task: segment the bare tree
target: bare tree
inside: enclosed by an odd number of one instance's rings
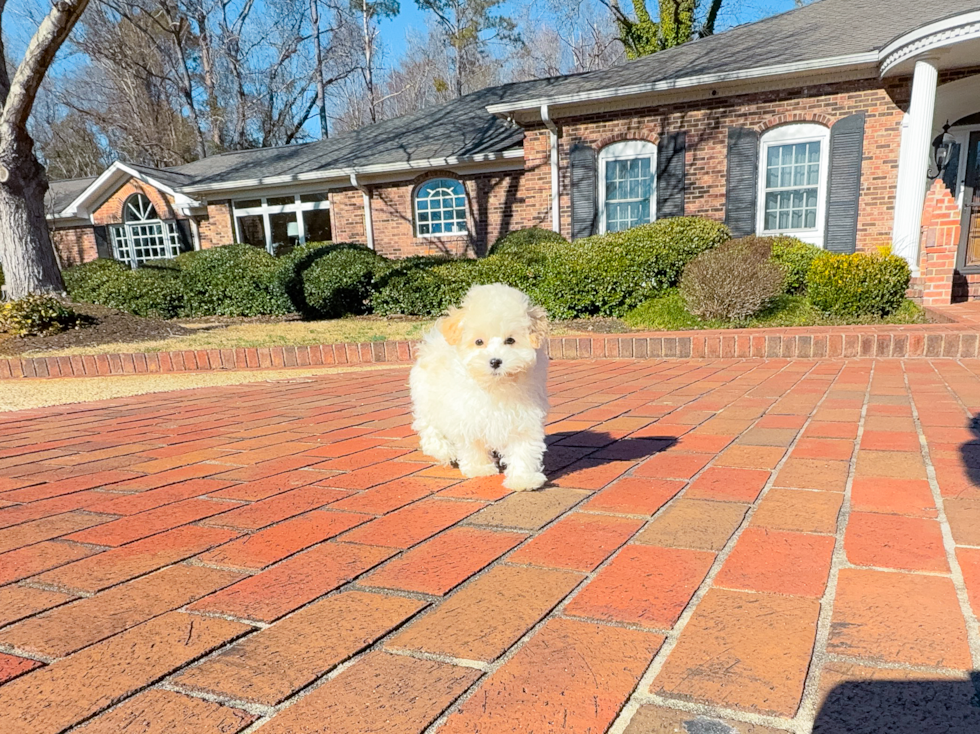
[[[0,116],[0,260],[3,264],[7,289],[10,296],[16,299],[35,292],[64,289],[60,272],[50,238],[44,211],[44,199],[47,189],[46,174],[33,149],[34,143],[27,126],[39,88],[56,55],[87,6],[89,0],[56,0],[47,16],[41,21],[12,77],[8,73],[6,63],[0,63],[0,98],[2,105]],[[2,20],[7,0],[0,0],[0,39],[2,35]],[[0,59],[6,59],[6,53],[0,40]]]

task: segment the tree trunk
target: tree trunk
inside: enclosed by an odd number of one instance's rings
[[[322,139],[328,138],[329,132],[325,103],[325,86],[323,72],[323,65],[318,8],[318,0],[310,0],[311,12],[311,20],[313,28],[314,47],[316,68],[316,86],[317,90],[316,103],[319,107],[319,119]],[[291,142],[290,138],[287,143]]]
[[[44,211],[44,199],[48,186],[44,170],[33,152],[33,140],[22,130],[15,140],[7,142],[0,154],[0,164],[7,170],[7,180],[0,184],[0,262],[3,268],[8,297],[12,299],[22,298],[30,293],[65,290],[51,241]]]

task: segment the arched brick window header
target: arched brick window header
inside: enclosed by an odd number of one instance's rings
[[[761,134],[773,128],[784,125],[789,124],[809,123],[822,125],[826,127],[832,127],[836,120],[828,115],[806,112],[808,113],[788,113],[770,118],[754,128],[755,131]]]

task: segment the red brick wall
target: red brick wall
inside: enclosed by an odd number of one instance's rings
[[[512,230],[540,224],[547,219],[547,211],[543,218],[535,215],[525,198],[526,173],[519,171],[484,174],[458,175],[450,171],[431,171],[410,181],[370,186],[375,249],[386,257],[399,258],[415,255],[449,254],[456,256],[482,256],[500,235]],[[414,235],[412,195],[419,184],[436,177],[451,177],[463,182],[467,194],[468,234],[463,236],[420,238]],[[363,211],[363,198],[360,190],[348,189],[331,194],[333,236],[335,241],[366,242]]]
[[[231,206],[229,201],[208,202],[207,215],[202,217],[197,217],[201,250],[234,243],[236,239],[232,219]]]
[[[581,141],[598,148],[613,141],[632,138],[657,141],[662,134],[684,130],[687,134],[686,189],[686,213],[723,220],[725,212],[728,128],[747,127],[762,131],[788,121],[810,121],[828,125],[853,113],[867,112],[857,246],[865,251],[890,242],[903,110],[907,85],[900,80],[885,90],[878,81],[870,80],[755,94],[562,119],[561,158],[562,163],[561,196],[562,232],[567,235],[571,227],[569,153],[572,146]],[[551,182],[547,174],[547,132],[542,128],[529,132],[525,139],[525,155],[537,164],[538,175],[529,175],[527,196],[538,212],[547,210]]]
[[[952,301],[954,276],[957,252],[960,240],[960,224],[961,214],[956,201],[942,180],[936,180],[928,192],[923,210],[920,252],[920,267],[919,284],[922,290],[922,302],[924,306],[939,305],[949,305]]]
[[[80,264],[91,261],[97,258],[97,249],[93,226],[80,226],[79,227],[51,228],[50,234],[62,265],[66,267]]]

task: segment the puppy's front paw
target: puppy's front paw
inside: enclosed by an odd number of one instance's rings
[[[472,478],[496,475],[498,472],[497,466],[493,463],[479,464],[468,464],[460,463],[459,468],[464,477]]]
[[[515,491],[533,490],[542,487],[547,481],[546,477],[543,473],[538,472],[534,473],[506,475],[503,484],[505,488]]]

